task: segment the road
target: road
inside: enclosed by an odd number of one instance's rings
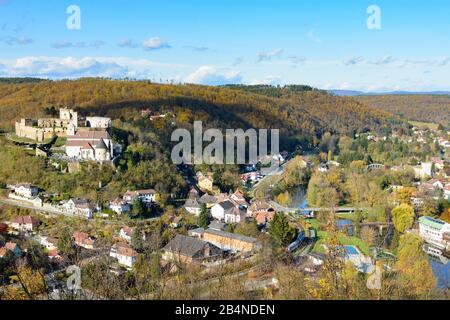
[[[41,207],[36,207],[30,204],[27,204],[13,200],[6,199],[2,198],[0,198],[0,204],[3,204],[36,211],[39,212],[43,212],[55,215],[61,215],[72,218],[77,217],[75,218],[80,218],[85,220],[89,220],[86,217],[77,215],[73,215],[65,212],[54,209],[47,208]],[[112,220],[102,219],[101,221],[107,224],[123,224],[123,221]],[[148,222],[152,222],[157,220],[161,218],[159,217],[153,217],[155,218],[151,218],[143,220],[141,221]]]

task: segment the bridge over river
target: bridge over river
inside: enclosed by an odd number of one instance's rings
[[[325,212],[330,212],[332,211],[336,213],[347,214],[351,214],[355,212],[356,211],[361,211],[366,210],[366,208],[346,207],[339,207],[331,208],[319,207],[293,208],[285,207],[279,204],[274,201],[269,201],[270,205],[278,212],[291,213],[310,212],[308,213]]]

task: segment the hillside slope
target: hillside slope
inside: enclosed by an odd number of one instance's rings
[[[283,136],[301,141],[310,140],[313,136],[318,137],[328,131],[341,134],[370,130],[380,131],[390,127],[393,116],[385,112],[371,109],[351,98],[336,97],[319,91],[297,91],[284,93],[275,98],[262,94],[229,88],[188,85],[170,85],[152,84],[147,82],[102,80],[103,79],[82,79],[74,81],[65,81],[16,84],[0,84],[0,129],[13,130],[14,121],[22,117],[32,117],[47,116],[45,110],[53,106],[57,108],[64,106],[76,108],[82,114],[105,115],[125,121],[139,118],[141,109],[146,108],[156,111],[173,111],[177,117],[177,122],[189,124],[196,120],[203,120],[208,127],[229,128],[280,128]]]
[[[399,115],[408,120],[428,122],[432,122],[437,124],[441,124],[445,126],[450,126],[450,95],[375,95],[371,96],[358,96],[354,98],[372,108],[389,112]]]

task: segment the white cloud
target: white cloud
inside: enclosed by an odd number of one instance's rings
[[[307,33],[307,37],[317,43],[321,43],[321,39],[316,35],[316,30],[314,29],[310,29]]]
[[[37,57],[26,57],[15,60],[17,61],[11,66],[7,68],[7,73],[13,76],[32,76],[52,78],[67,78],[90,77],[123,77],[127,75],[129,69],[125,66],[121,66],[112,62],[102,62],[94,58],[87,57],[83,58],[75,58],[71,57],[61,58]]]
[[[347,66],[352,65],[356,65],[361,63],[364,62],[364,61],[363,57],[359,56],[357,57],[353,57],[344,61],[343,63]]]
[[[260,84],[267,85],[277,85],[281,83],[281,77],[279,76],[267,76],[262,80],[257,80],[255,79],[250,82],[250,85],[262,85]]]
[[[283,49],[276,49],[271,51],[265,52],[259,52],[257,55],[257,61],[258,63],[264,61],[271,61],[272,59],[273,58],[278,57],[283,53]]]
[[[32,43],[33,41],[33,39],[25,37],[19,37],[5,36],[7,37],[2,37],[1,36],[0,41],[8,45],[27,45]]]
[[[232,64],[234,66],[240,65],[244,60],[244,58],[242,57],[239,57],[235,58],[235,59]]]
[[[293,55],[292,55],[287,58],[294,64],[300,64],[305,62],[306,60],[305,58]]]
[[[78,48],[95,48],[97,49],[105,45],[105,42],[104,42],[100,40],[95,40],[97,41],[87,42],[83,42],[85,41],[79,42],[75,42],[65,41],[53,43],[51,46],[56,49]]]
[[[242,79],[240,72],[236,71],[230,71],[223,73],[219,71],[214,67],[210,66],[200,66],[197,70],[190,74],[185,78],[185,82],[190,83],[210,85],[221,85],[230,84],[241,83]]]
[[[190,46],[185,46],[185,48],[190,49],[195,51],[200,52],[208,51],[209,49],[208,47],[204,46],[196,46],[188,45]]]
[[[123,47],[134,48],[138,47],[138,43],[133,40],[134,39],[128,38],[124,38],[126,39],[122,39],[118,44],[118,46]]]
[[[154,37],[144,41],[143,44],[144,49],[149,50],[154,50],[167,48],[171,48],[171,46],[165,41],[157,37]]]

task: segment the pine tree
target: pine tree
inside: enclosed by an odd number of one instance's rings
[[[198,218],[198,224],[201,228],[205,228],[205,229],[209,226],[210,222],[210,216],[207,209],[206,204],[203,204],[201,208],[201,211]]]
[[[279,246],[285,246],[291,243],[295,239],[296,233],[294,229],[290,227],[287,218],[284,214],[279,214],[277,213],[272,221],[269,229],[269,233],[275,241]]]

